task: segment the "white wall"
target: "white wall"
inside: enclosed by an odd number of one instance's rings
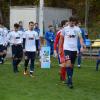
[[[46,7],[44,10],[44,20],[45,30],[47,30],[48,26],[48,25],[52,24],[53,25],[58,24],[63,20],[68,20],[69,17],[72,16],[72,10],[70,9],[60,8],[56,8]]]
[[[26,28],[28,27],[28,23],[29,21],[33,21],[35,22],[39,21],[39,8],[35,7],[20,6],[13,6],[15,7],[11,7],[10,10],[10,28],[13,29],[13,24],[20,21],[23,21],[24,27]],[[71,9],[63,8],[56,8],[48,7],[44,7],[44,27],[46,31],[48,27],[48,25],[53,24],[53,25],[55,24],[59,24],[61,21],[62,20],[68,19],[72,14],[72,10]]]
[[[14,29],[13,28],[14,23],[18,22],[17,23],[20,21],[22,21],[25,28],[26,28],[27,30],[29,21],[33,21],[36,22],[36,18],[37,8],[33,8],[21,7],[11,7],[10,10],[10,29]]]

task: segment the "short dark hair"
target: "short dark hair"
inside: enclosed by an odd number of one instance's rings
[[[31,20],[29,23],[30,26],[30,24],[34,24],[33,20],[32,22]]]
[[[23,22],[21,21],[19,21],[19,24]]]
[[[72,16],[69,18],[69,22],[70,21],[76,22],[77,20],[77,18]]]
[[[53,27],[53,25],[49,25],[48,28]]]
[[[62,20],[61,23],[61,27],[63,27],[66,23],[67,22],[69,21],[67,20]]]
[[[39,25],[38,24],[37,21],[35,24]]]
[[[15,23],[14,26],[15,28],[19,28],[19,24],[17,23]]]

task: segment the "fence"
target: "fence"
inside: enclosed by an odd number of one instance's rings
[[[97,57],[100,50],[100,39],[92,40],[86,39],[86,43],[85,41],[86,45],[86,49],[83,53],[83,56],[90,57],[88,58],[93,58]]]

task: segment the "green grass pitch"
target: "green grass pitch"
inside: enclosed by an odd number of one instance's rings
[[[0,100],[100,100],[100,69],[97,73],[95,70],[95,60],[92,60],[84,59],[82,63],[82,68],[80,69],[78,69],[76,65],[75,65],[73,81],[74,83],[74,89],[69,89],[66,85],[61,83],[59,79],[59,73],[58,75],[59,70],[58,63],[53,57],[52,60],[51,69],[41,69],[38,61],[36,61],[35,68],[35,74],[34,72],[35,77],[33,78],[29,76],[24,76],[23,73],[23,63],[19,68],[20,72],[16,74],[13,73],[12,69],[11,60],[6,61],[4,65],[0,65]]]

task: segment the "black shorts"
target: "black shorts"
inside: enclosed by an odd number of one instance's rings
[[[77,51],[74,51],[64,50],[65,57],[66,61],[69,60],[71,60],[71,64],[75,64],[75,62],[77,55]]]
[[[22,58],[23,56],[23,50],[22,45],[12,45],[12,57],[15,58]]]
[[[3,45],[0,45],[0,52],[3,52],[4,50],[4,49]]]
[[[28,59],[34,59],[35,61],[35,57],[36,53],[34,52],[32,52],[26,51],[25,53],[25,57]]]
[[[3,46],[3,50],[7,50],[7,46]]]

